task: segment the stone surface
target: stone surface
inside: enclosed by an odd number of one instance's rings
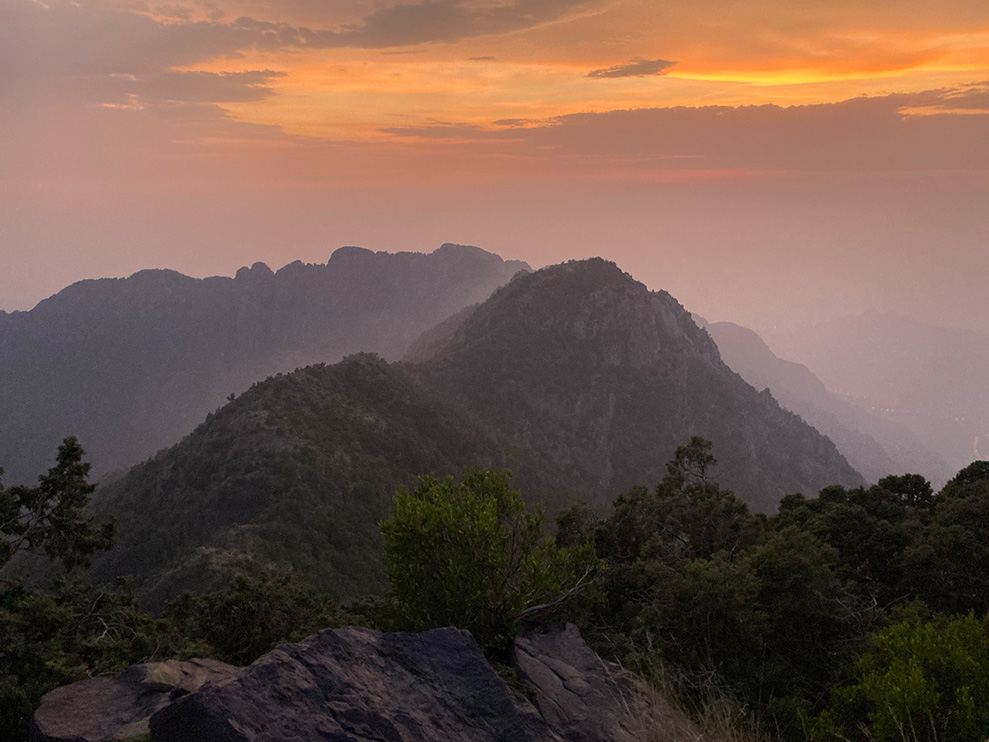
[[[418,634],[401,633],[385,634],[359,627],[324,631],[298,644],[284,645],[261,657],[236,679],[221,687],[209,687],[180,699],[153,716],[150,723],[153,742],[272,742],[284,740],[331,740],[335,742],[402,742],[469,739],[473,742],[559,742],[531,704],[519,694],[509,689],[493,670],[468,632],[454,629],[438,629]]]
[[[350,742],[641,742],[652,739],[673,742],[701,739],[697,730],[635,675],[598,657],[584,642],[574,626],[519,637],[515,650],[519,683],[507,684],[490,665],[469,632],[448,628],[418,633],[385,633],[354,627],[323,631],[299,643],[279,646],[242,670],[205,660],[138,665],[117,676],[92,679],[48,693],[34,719],[33,741],[110,742],[150,734],[151,742],[287,742],[291,740]]]
[[[516,641],[515,658],[521,680],[533,688],[532,701],[548,725],[561,737],[571,742],[631,742],[648,738],[649,729],[670,721],[675,714],[662,703],[640,678],[616,664],[603,660],[587,646],[575,626],[568,624],[565,630],[534,634]]]
[[[215,660],[194,659],[184,662],[170,660],[165,662],[136,665],[119,674],[94,678],[59,688],[45,695],[31,725],[31,741],[36,742],[114,742],[149,733],[148,721],[152,714],[171,703],[175,698],[195,692],[207,684],[220,685],[235,677],[239,669]]]

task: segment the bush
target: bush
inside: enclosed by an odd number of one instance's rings
[[[529,511],[520,493],[509,486],[510,473],[468,469],[459,484],[451,477],[441,480],[431,476],[422,477],[414,490],[400,489],[395,498],[394,516],[380,525],[385,538],[390,600],[395,628],[418,631],[448,625],[470,630],[482,648],[495,655],[508,650],[514,637],[516,624],[522,618],[550,614],[585,587],[598,565],[590,543],[560,549],[543,531],[543,513],[539,507]]]
[[[874,742],[984,742],[989,726],[989,631],[986,623],[970,614],[935,623],[900,622],[874,636],[858,662],[856,683],[835,690],[831,708],[816,720],[814,739],[819,741],[860,740]]]

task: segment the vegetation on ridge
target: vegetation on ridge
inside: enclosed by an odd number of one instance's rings
[[[415,630],[448,623],[471,629],[493,654],[503,653],[519,619],[529,616],[536,605],[553,617],[574,619],[599,650],[668,688],[670,676],[681,699],[703,716],[718,697],[758,719],[736,723],[787,742],[983,742],[989,719],[989,617],[989,550],[983,544],[989,514],[989,461],[967,466],[937,494],[917,475],[889,477],[869,488],[828,487],[816,499],[788,496],[775,516],[756,514],[710,476],[716,462],[709,441],[696,437],[677,449],[656,489],[637,487],[618,498],[607,518],[579,506],[560,514],[556,540],[545,537],[539,512],[528,509],[504,473],[467,470],[460,481],[424,478],[414,490],[398,490],[393,517],[383,523],[391,581],[389,595],[360,606],[378,624]],[[7,738],[23,738],[30,713],[42,694],[57,685],[152,659],[209,655],[246,663],[281,641],[295,639],[328,625],[362,621],[291,575],[264,574],[236,580],[218,593],[183,596],[158,617],[142,612],[123,587],[111,591],[63,581],[45,590],[7,579],[0,590],[0,729]],[[49,503],[64,503],[56,526],[32,542],[51,558],[77,568],[94,549],[106,548],[105,531],[82,513],[89,486],[78,443],[65,441],[56,468],[40,481]],[[37,501],[18,488],[0,489],[8,521]],[[27,531],[5,530],[7,545]]]

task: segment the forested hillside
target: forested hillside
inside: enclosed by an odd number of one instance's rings
[[[608,261],[594,259],[555,266],[517,277],[455,326],[449,324],[413,348],[424,378],[512,445],[539,452],[547,460],[579,477],[586,494],[599,502],[608,502],[618,493],[637,483],[659,481],[676,446],[692,434],[712,440],[720,453],[718,477],[755,509],[772,511],[781,497],[792,492],[814,492],[830,483],[858,484],[862,480],[827,438],[778,405],[769,394],[757,392],[722,362],[716,345],[672,296],[665,292],[652,292]]]
[[[142,580],[142,593],[154,603],[185,590],[213,587],[232,573],[271,563],[287,564],[341,600],[377,593],[385,584],[378,524],[387,515],[396,486],[412,483],[420,472],[454,472],[469,465],[519,468],[532,496],[560,506],[559,477],[520,454],[503,451],[480,426],[457,414],[420,387],[407,371],[370,355],[358,355],[332,366],[315,365],[261,382],[218,411],[179,444],[131,470],[126,476],[99,488],[94,500],[94,512],[115,518],[120,535],[116,548],[94,564],[93,576],[107,580],[128,573]]]
[[[430,333],[438,348],[429,362],[393,364],[363,354],[331,366],[312,366],[262,381],[212,415],[182,442],[96,491],[95,510],[118,520],[121,535],[116,549],[96,562],[93,574],[104,581],[129,572],[140,578],[142,594],[156,602],[189,588],[202,589],[256,561],[287,563],[338,600],[374,593],[384,584],[377,524],[385,515],[395,488],[424,473],[452,474],[469,465],[512,469],[531,501],[543,503],[551,515],[578,502],[604,507],[630,485],[658,482],[679,442],[693,434],[711,437],[722,454],[716,474],[756,509],[772,511],[783,496],[797,491],[811,494],[831,483],[854,485],[862,481],[826,438],[746,384],[720,361],[716,346],[670,295],[650,292],[609,263],[591,259],[520,276],[479,307],[453,331]]]

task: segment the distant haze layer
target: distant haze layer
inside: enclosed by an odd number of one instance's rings
[[[358,244],[377,250],[426,250],[446,240],[473,244],[537,266],[600,254],[712,320],[733,320],[761,332],[795,327],[870,308],[946,325],[988,330],[989,299],[980,282],[989,272],[989,102],[989,6],[982,0],[858,4],[849,0],[737,3],[709,0],[673,5],[643,0],[381,0],[144,3],[137,0],[5,0],[0,12],[0,310],[26,309],[73,281],[161,267],[203,277],[254,263],[322,262],[339,245]]]

